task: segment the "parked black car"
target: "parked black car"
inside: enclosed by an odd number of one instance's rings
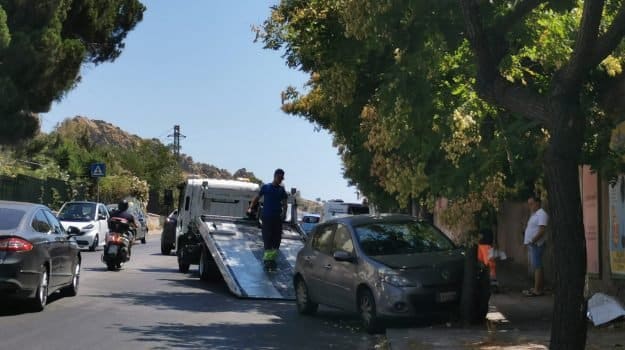
[[[66,296],[75,296],[78,291],[81,262],[80,250],[77,244],[71,237],[80,231],[75,227],[69,227],[67,232],[49,208],[43,205],[23,202],[0,201],[0,295],[25,300],[29,307],[39,312],[44,309],[49,295],[58,289]]]
[[[135,236],[135,240],[140,240],[142,244],[145,244],[148,234],[147,216],[143,210],[136,206],[131,206],[129,210],[135,218],[137,222],[137,228]]]
[[[172,252],[170,251],[175,248],[176,230],[178,211],[174,209],[167,217],[163,225],[163,229],[161,235],[161,253],[164,255],[168,255]]]

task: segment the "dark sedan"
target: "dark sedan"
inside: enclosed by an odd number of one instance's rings
[[[161,237],[161,253],[164,255],[170,255],[171,250],[175,248],[176,234],[177,217],[178,211],[174,209],[167,217],[164,222]]]
[[[20,202],[0,201],[0,294],[4,297],[13,297],[25,300],[34,311],[44,310],[49,295],[59,289],[65,296],[73,296],[77,295],[80,275],[81,259],[79,247],[66,231],[48,207],[38,204]],[[73,227],[68,230],[74,232],[79,231]]]

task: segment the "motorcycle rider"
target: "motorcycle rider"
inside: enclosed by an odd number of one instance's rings
[[[127,220],[129,225],[132,230],[137,230],[137,224],[135,219],[133,215],[128,211],[129,205],[127,200],[121,200],[118,204],[117,209],[111,214],[111,218],[114,217],[122,218]],[[130,243],[128,249],[128,255],[131,256],[131,249],[132,243],[134,239],[132,232],[129,232],[130,236],[129,239]]]

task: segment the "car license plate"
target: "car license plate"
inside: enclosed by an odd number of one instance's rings
[[[456,300],[457,296],[457,294],[455,291],[452,291],[448,292],[443,292],[437,293],[437,298],[436,296],[437,302],[442,303],[448,302]]]
[[[118,248],[119,247],[115,245],[111,245],[110,247],[109,245],[107,252],[109,255],[113,255],[117,254]]]

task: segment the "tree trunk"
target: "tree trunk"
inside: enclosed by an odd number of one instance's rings
[[[464,264],[464,273],[462,290],[460,308],[460,314],[463,325],[467,326],[473,323],[475,316],[475,299],[474,297],[477,286],[475,278],[477,271],[477,245],[471,244],[467,246]]]
[[[583,118],[579,117],[578,109],[573,109],[570,100],[558,103],[553,116],[554,124],[550,131],[551,135],[550,144],[544,159],[544,168],[548,191],[548,208],[550,216],[549,227],[552,235],[547,242],[553,245],[555,280],[553,317],[550,349],[585,349],[587,325],[585,318],[586,310],[586,302],[583,294],[586,270],[586,253],[579,185],[578,167],[580,158],[583,133]]]

